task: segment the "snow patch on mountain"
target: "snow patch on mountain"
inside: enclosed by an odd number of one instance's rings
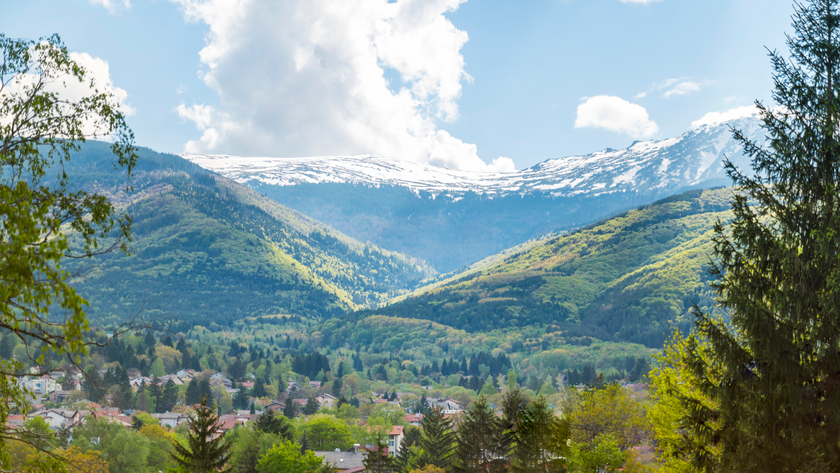
[[[304,184],[340,183],[374,186],[399,186],[436,195],[442,194],[454,199],[468,192],[492,196],[513,194],[546,193],[556,196],[597,195],[616,192],[660,192],[699,184],[705,181],[724,178],[723,160],[726,155],[743,170],[749,170],[749,162],[743,155],[739,144],[733,140],[730,127],[740,129],[748,136],[760,142],[764,140],[759,121],[754,118],[744,118],[724,123],[703,125],[677,137],[658,141],[637,142],[623,150],[608,149],[587,155],[550,159],[527,169],[510,172],[476,172],[460,171],[375,156],[352,156],[299,158],[245,157],[217,155],[182,154],[181,156],[201,166],[244,184],[264,183],[269,185],[288,186]]]

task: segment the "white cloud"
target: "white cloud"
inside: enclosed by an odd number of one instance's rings
[[[131,0],[89,0],[90,4],[104,7],[110,14],[115,14],[119,8],[129,9],[131,6]]]
[[[111,93],[113,102],[121,112],[128,116],[133,115],[136,110],[127,102],[128,94],[124,89],[115,86],[110,76],[109,62],[86,53],[69,52],[69,58],[85,70],[84,78],[82,82],[70,75],[57,77],[45,85],[44,90],[55,94],[63,100],[70,102],[77,102],[96,93]],[[17,96],[26,95],[25,88],[32,87],[40,78],[33,74],[23,74],[17,76],[3,88],[0,94],[0,99]],[[88,136],[98,135],[103,130],[102,125],[92,120],[82,121],[81,131]]]
[[[465,143],[439,128],[436,123],[456,121],[463,81],[470,81],[460,50],[469,38],[466,32],[457,29],[445,16],[467,0],[399,0],[393,4],[382,0],[170,0],[179,4],[187,20],[204,22],[210,27],[205,46],[200,53],[204,82],[219,94],[221,107],[182,104],[175,110],[181,117],[195,122],[203,137],[185,144],[185,152],[210,152],[249,155],[294,156],[372,154],[459,169],[494,170],[499,166],[485,163],[478,157],[476,145]],[[397,89],[385,79],[385,70],[394,70],[400,78]]]
[[[588,127],[603,128],[614,132],[626,134],[634,138],[648,138],[656,134],[659,130],[657,124],[649,118],[648,113],[644,107],[629,102],[618,97],[602,95],[585,99],[585,102],[578,106],[575,128],[584,128]]]
[[[672,82],[663,87],[671,87],[670,90],[666,91],[664,95],[666,99],[675,96],[685,95],[699,91],[713,82],[710,81],[696,82],[684,81],[675,84]],[[668,81],[674,81],[672,79]]]
[[[661,1],[662,0],[618,0],[622,3],[629,4],[641,4],[645,5]]]
[[[758,113],[758,109],[753,105],[748,106],[743,106],[720,112],[709,112],[699,119],[691,123],[692,127],[695,128],[705,125],[711,125],[741,118],[746,118]]]
[[[645,91],[639,93],[633,97],[634,100],[638,100],[646,97],[647,96],[647,92],[643,92]]]

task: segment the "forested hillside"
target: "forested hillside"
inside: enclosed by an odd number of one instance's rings
[[[703,266],[709,261],[711,228],[717,219],[727,219],[731,189],[688,191],[569,233],[534,242],[500,256],[492,257],[461,273],[416,292],[407,298],[381,309],[361,312],[363,316],[372,313],[430,320],[472,332],[540,324],[561,332],[568,343],[587,344],[594,340],[640,343],[652,347],[660,347],[671,327],[688,328],[691,320],[689,311],[693,302],[708,308],[712,303]]]
[[[127,195],[118,189],[108,162],[107,147],[100,143],[90,143],[74,156],[68,171],[80,185],[102,188],[134,218],[134,238],[129,256],[114,253],[94,259],[92,263],[71,265],[69,269],[79,273],[73,282],[90,304],[87,312],[94,321],[101,322],[126,318],[138,313],[184,320],[209,320],[221,324],[255,315],[286,314],[321,317],[381,304],[433,273],[419,261],[359,243],[299,213],[275,203],[246,188],[173,156],[142,149],[134,192]]]

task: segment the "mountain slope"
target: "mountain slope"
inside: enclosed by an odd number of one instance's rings
[[[728,183],[722,168],[723,156],[728,156],[743,169],[749,169],[747,160],[731,137],[730,126],[744,130],[748,136],[761,140],[763,136],[757,119],[745,118],[724,124],[706,125],[674,138],[662,141],[638,142],[624,150],[607,150],[589,155],[552,159],[527,169],[510,173],[470,173],[369,156],[305,158],[248,158],[228,156],[184,155],[190,161],[220,173],[358,239],[429,261],[439,271],[450,271],[554,230],[570,229],[608,215],[648,203],[691,187],[706,187]]]
[[[532,242],[474,265],[463,272],[439,281],[381,309],[365,311],[359,315],[379,314],[430,320],[470,331],[484,331],[498,328],[545,324],[563,331],[566,339],[574,343],[587,343],[592,338],[607,341],[640,343],[652,347],[660,346],[671,326],[687,328],[691,319],[689,311],[693,300],[705,308],[712,305],[704,267],[711,252],[710,238],[713,224],[718,219],[727,220],[731,189],[690,191],[626,213],[573,232]]]
[[[101,143],[90,143],[72,159],[70,172],[74,179],[111,192],[111,199],[127,209],[134,219],[134,239],[131,256],[111,254],[70,267],[82,273],[73,281],[81,293],[91,303],[87,313],[95,320],[123,319],[141,310],[147,315],[222,323],[254,315],[282,314],[321,317],[378,305],[414,286],[419,280],[433,273],[419,261],[353,240],[295,211],[282,206],[232,181],[208,172],[177,157],[141,150],[134,195],[124,195],[115,186],[117,177],[105,171],[108,158],[107,148]]]

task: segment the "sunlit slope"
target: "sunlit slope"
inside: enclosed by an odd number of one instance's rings
[[[123,319],[136,313],[180,319],[223,323],[253,315],[288,314],[315,317],[331,316],[367,307],[375,307],[412,287],[431,272],[418,261],[353,240],[297,212],[282,206],[234,182],[203,170],[177,157],[142,150],[134,193],[127,195],[110,186],[116,182],[98,163],[108,158],[99,143],[87,145],[74,159],[73,175],[87,184],[112,189],[112,198],[129,211],[135,221],[131,255],[110,254],[71,268],[83,272],[73,281],[90,303],[88,314],[95,320]]]
[[[671,326],[687,327],[691,320],[689,312],[693,300],[705,308],[711,304],[705,269],[711,249],[710,238],[714,221],[727,219],[731,189],[717,189],[684,193],[603,221],[574,232],[527,244],[503,257],[491,257],[466,272],[423,289],[374,313],[431,320],[470,331],[541,324],[555,325],[571,343],[588,343],[590,337],[602,340],[634,342],[659,347]]]

